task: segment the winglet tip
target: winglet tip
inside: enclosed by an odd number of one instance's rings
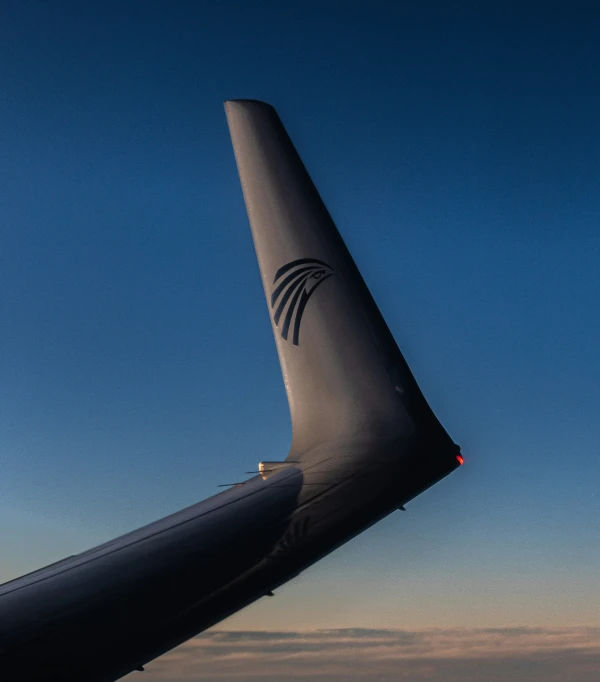
[[[240,107],[245,109],[254,108],[261,108],[266,109],[270,111],[275,111],[274,107],[270,104],[266,102],[258,100],[250,99],[232,99],[224,101],[224,106],[226,111],[234,109]]]

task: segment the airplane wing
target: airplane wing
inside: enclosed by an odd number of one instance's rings
[[[260,474],[202,502],[107,543],[0,586],[0,677],[12,682],[113,682],[272,591],[457,468],[463,462],[458,449],[430,410],[274,109],[265,103],[243,100],[226,102],[226,111],[292,416],[294,439],[286,460],[259,464]]]

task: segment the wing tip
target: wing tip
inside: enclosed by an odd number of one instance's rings
[[[275,110],[271,104],[263,101],[251,99],[232,99],[228,100],[225,100],[224,105],[226,112],[231,110],[240,108],[248,110],[251,109],[265,109],[274,112]]]

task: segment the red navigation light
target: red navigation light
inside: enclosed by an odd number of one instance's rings
[[[463,465],[464,461],[464,459],[462,455],[458,454],[457,456],[456,454],[456,460],[458,461],[459,465]]]

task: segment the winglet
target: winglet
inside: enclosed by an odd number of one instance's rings
[[[417,427],[426,427],[429,434],[449,440],[429,408],[275,110],[271,105],[253,100],[232,100],[224,103],[244,196],[291,412],[293,431],[290,459],[301,459],[326,444],[359,452],[373,445],[410,438]]]

